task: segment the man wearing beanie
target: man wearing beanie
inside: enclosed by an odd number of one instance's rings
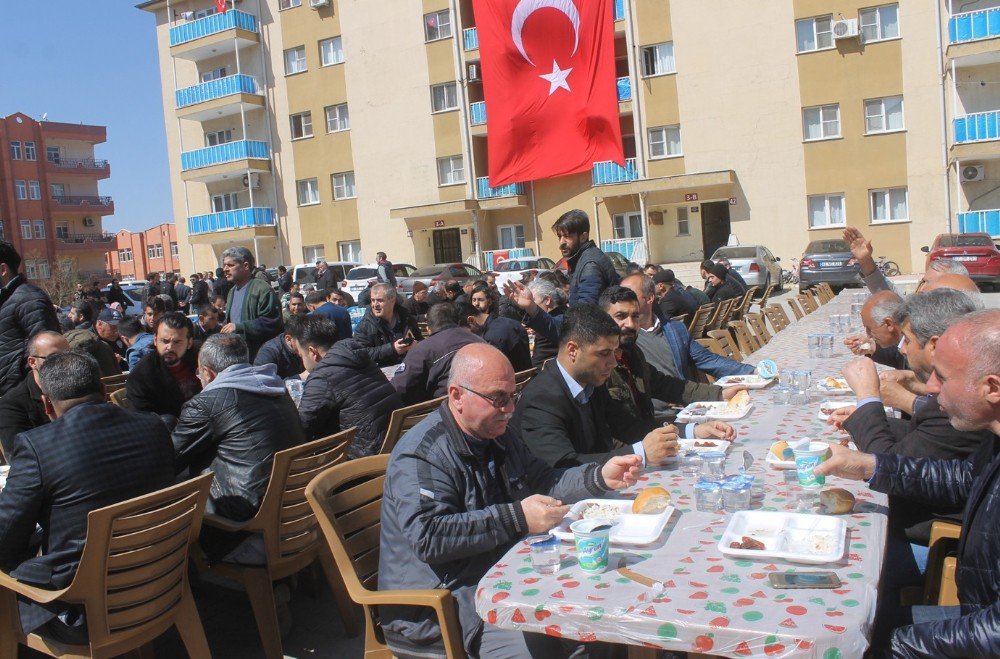
[[[746,291],[735,278],[729,277],[726,267],[720,263],[716,263],[712,266],[708,279],[712,292],[708,293],[712,302],[719,302],[728,299],[742,296]]]
[[[653,277],[659,306],[664,318],[669,319],[681,315],[693,314],[697,307],[697,303],[691,295],[677,285],[677,281],[672,270],[667,269],[656,273]]]

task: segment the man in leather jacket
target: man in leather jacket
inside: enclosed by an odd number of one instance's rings
[[[610,260],[589,237],[590,222],[588,217],[583,210],[574,209],[560,216],[552,228],[558,237],[560,251],[568,263],[570,284],[569,302],[570,306],[582,303],[596,304],[604,289],[619,282],[620,277]]]

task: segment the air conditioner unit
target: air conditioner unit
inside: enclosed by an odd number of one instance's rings
[[[96,223],[93,217],[84,217],[83,222],[84,226],[89,227],[94,227]]]
[[[467,64],[467,81],[473,82],[480,81],[480,67],[476,62],[471,64]]]
[[[961,168],[961,182],[972,182],[984,180],[984,166],[980,165],[968,165]]]
[[[857,19],[841,19],[833,21],[832,26],[832,32],[835,40],[851,38],[857,38],[859,35],[858,23]]]
[[[316,9],[329,6],[331,4],[331,0],[309,0],[311,8]]]
[[[242,176],[242,184],[244,188],[260,189],[261,184],[260,175],[255,173],[249,173]]]

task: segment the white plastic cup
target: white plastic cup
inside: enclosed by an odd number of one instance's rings
[[[793,454],[795,459],[798,481],[801,486],[810,488],[819,487],[825,484],[825,476],[814,474],[814,468],[825,460],[830,446],[825,442],[811,441],[806,447],[801,449],[793,447]]]
[[[609,536],[613,521],[606,519],[585,519],[575,521],[570,525],[570,529],[573,533],[577,552],[578,562],[582,571],[591,574],[601,574],[607,569],[609,560]]]

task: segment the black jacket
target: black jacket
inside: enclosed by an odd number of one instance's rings
[[[467,329],[452,325],[440,329],[411,348],[404,357],[402,370],[396,373],[391,382],[393,386],[400,394],[404,405],[410,405],[433,399],[447,393],[447,382],[449,377],[451,362],[455,354],[461,347],[473,343],[480,343],[484,340]]]
[[[675,288],[671,285],[663,297],[659,301],[658,305],[663,316],[668,319],[681,315],[691,314],[695,312],[697,308],[695,304]]]
[[[322,290],[330,293],[338,288],[338,280],[333,268],[328,267],[321,275],[317,273],[316,277],[316,286],[318,290]]]
[[[278,377],[283,379],[300,375],[304,369],[301,357],[295,352],[288,348],[284,340],[285,334],[284,332],[264,343],[253,362],[257,366],[270,363],[276,365]]]
[[[24,276],[19,274],[10,281],[6,287],[0,289],[0,395],[12,388],[25,378],[27,374],[25,354],[27,340],[39,332],[45,330],[60,332],[61,328],[51,301],[44,291],[26,280]]]
[[[0,399],[0,445],[2,445],[3,454],[9,458],[12,453],[15,437],[20,433],[45,424],[49,423],[49,419],[45,412],[41,398],[42,394],[33,376],[29,375],[24,380],[6,393]]]
[[[888,347],[876,347],[875,351],[868,357],[876,363],[884,365],[894,369],[903,370],[908,370],[908,363],[905,355],[902,354],[896,344]],[[870,339],[873,343],[875,339]]]
[[[719,287],[714,287],[711,292],[706,291],[712,302],[720,302],[732,298],[736,298],[740,297],[746,293],[746,289],[734,278],[727,276],[726,280]]]
[[[570,286],[569,305],[584,303],[597,304],[599,298],[604,289],[619,282],[620,278],[609,258],[591,239],[580,246],[576,253],[568,258]]]
[[[563,305],[552,309],[547,313],[548,320],[543,313],[536,313],[535,318],[527,318],[527,324],[535,331],[534,348],[532,355],[532,365],[537,367],[558,354],[558,332],[561,325],[563,315],[567,310],[567,306]]]
[[[199,382],[188,395],[184,394],[155,349],[143,357],[129,374],[126,380],[126,397],[136,410],[149,411],[164,415],[179,416],[184,403],[201,389]],[[194,374],[197,369],[197,353],[190,348],[181,359]]]
[[[393,268],[393,264],[387,260],[386,261],[378,265],[376,269],[376,272],[379,282],[387,283],[394,287],[397,287],[397,282]]]
[[[279,290],[285,293],[289,292],[293,282],[292,277],[292,272],[287,271],[278,278],[278,286]]]
[[[193,284],[190,302],[192,310],[196,311],[199,306],[210,303],[209,297],[210,291],[208,283],[204,280],[199,280]]]
[[[532,368],[531,356],[527,332],[520,322],[501,316],[490,316],[485,324],[482,336],[485,341],[498,349],[507,356],[516,372]]]
[[[366,311],[364,316],[354,332],[354,337],[360,346],[366,348],[371,359],[380,367],[395,365],[402,361],[401,357],[397,354],[393,345],[396,341],[405,337],[408,331],[416,341],[424,339],[416,322],[401,305],[396,305],[394,311],[394,324],[391,328],[386,321],[375,316],[370,307]]]
[[[129,307],[130,299],[120,285],[111,285],[107,295],[108,302],[109,304],[117,302],[121,305],[123,311]]]
[[[412,316],[416,317],[426,315],[431,304],[426,300],[423,302],[417,302],[411,295],[411,297],[401,301],[399,304]]]
[[[403,406],[399,395],[378,367],[371,362],[366,352],[350,339],[334,344],[305,381],[302,398],[298,409],[307,437],[314,439],[327,436],[351,427],[357,427],[356,436],[347,453],[350,458],[364,457],[377,453],[383,441],[391,412]]]

